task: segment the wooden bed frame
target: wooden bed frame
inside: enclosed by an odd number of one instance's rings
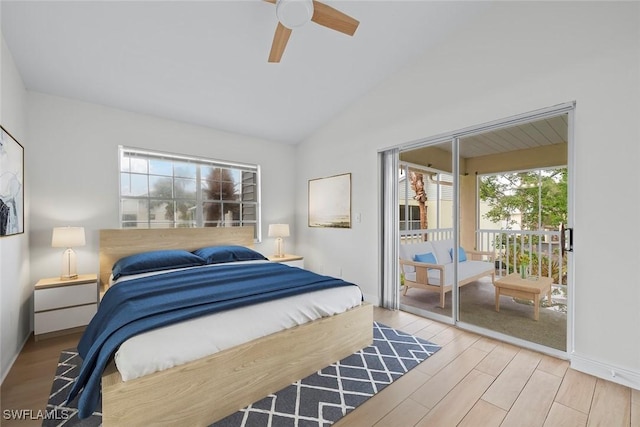
[[[102,410],[104,426],[175,425],[206,426],[339,360],[372,343],[373,310],[371,305],[364,304],[346,312],[269,335],[180,366],[125,382],[123,382],[112,360],[102,376]],[[100,230],[100,281],[107,284],[112,264],[121,257],[150,250],[181,248],[191,250],[210,245],[233,244],[253,247],[253,227],[232,227],[226,228]]]

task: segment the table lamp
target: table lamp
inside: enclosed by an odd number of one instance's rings
[[[283,237],[288,237],[290,234],[289,228],[289,224],[269,224],[268,235],[270,237],[276,237],[276,252],[275,256],[280,258],[284,257],[284,246]]]
[[[52,240],[52,247],[62,247],[67,249],[63,252],[62,261],[62,269],[61,280],[69,280],[77,278],[76,259],[75,251],[71,248],[85,245],[85,232],[83,227],[56,227],[53,229]]]

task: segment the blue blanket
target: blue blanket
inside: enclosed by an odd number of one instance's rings
[[[234,264],[194,268],[126,281],[111,287],[105,294],[98,311],[88,326],[78,345],[78,351],[83,360],[79,375],[70,392],[68,401],[72,401],[80,392],[78,406],[80,419],[91,415],[99,402],[100,394],[101,376],[110,359],[121,343],[133,336],[152,329],[215,312],[329,288],[355,285],[336,278],[316,274],[309,271],[277,263],[259,263],[255,264]]]

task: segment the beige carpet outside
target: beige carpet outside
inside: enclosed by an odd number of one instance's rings
[[[511,297],[501,296],[500,305],[500,312],[495,312],[495,291],[490,279],[486,278],[466,285],[460,288],[460,320],[464,322],[556,349],[566,351],[566,333],[567,327],[566,314],[549,308],[543,308],[541,303],[539,321],[534,321],[533,316],[533,302],[516,301]],[[451,316],[451,293],[446,293],[445,306],[444,310],[439,307],[439,297],[437,293],[419,289],[411,288],[404,297],[401,293],[400,303],[447,316]]]

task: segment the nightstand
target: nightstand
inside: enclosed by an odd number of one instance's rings
[[[39,280],[35,285],[34,298],[34,333],[36,340],[47,337],[62,335],[82,330],[90,321],[97,311],[98,292],[97,274],[86,274],[70,280],[63,280],[59,278],[48,278]]]
[[[301,256],[289,254],[286,254],[282,257],[278,257],[274,255],[268,256],[269,261],[275,262],[279,262],[287,265],[302,268],[304,268],[304,258]]]

